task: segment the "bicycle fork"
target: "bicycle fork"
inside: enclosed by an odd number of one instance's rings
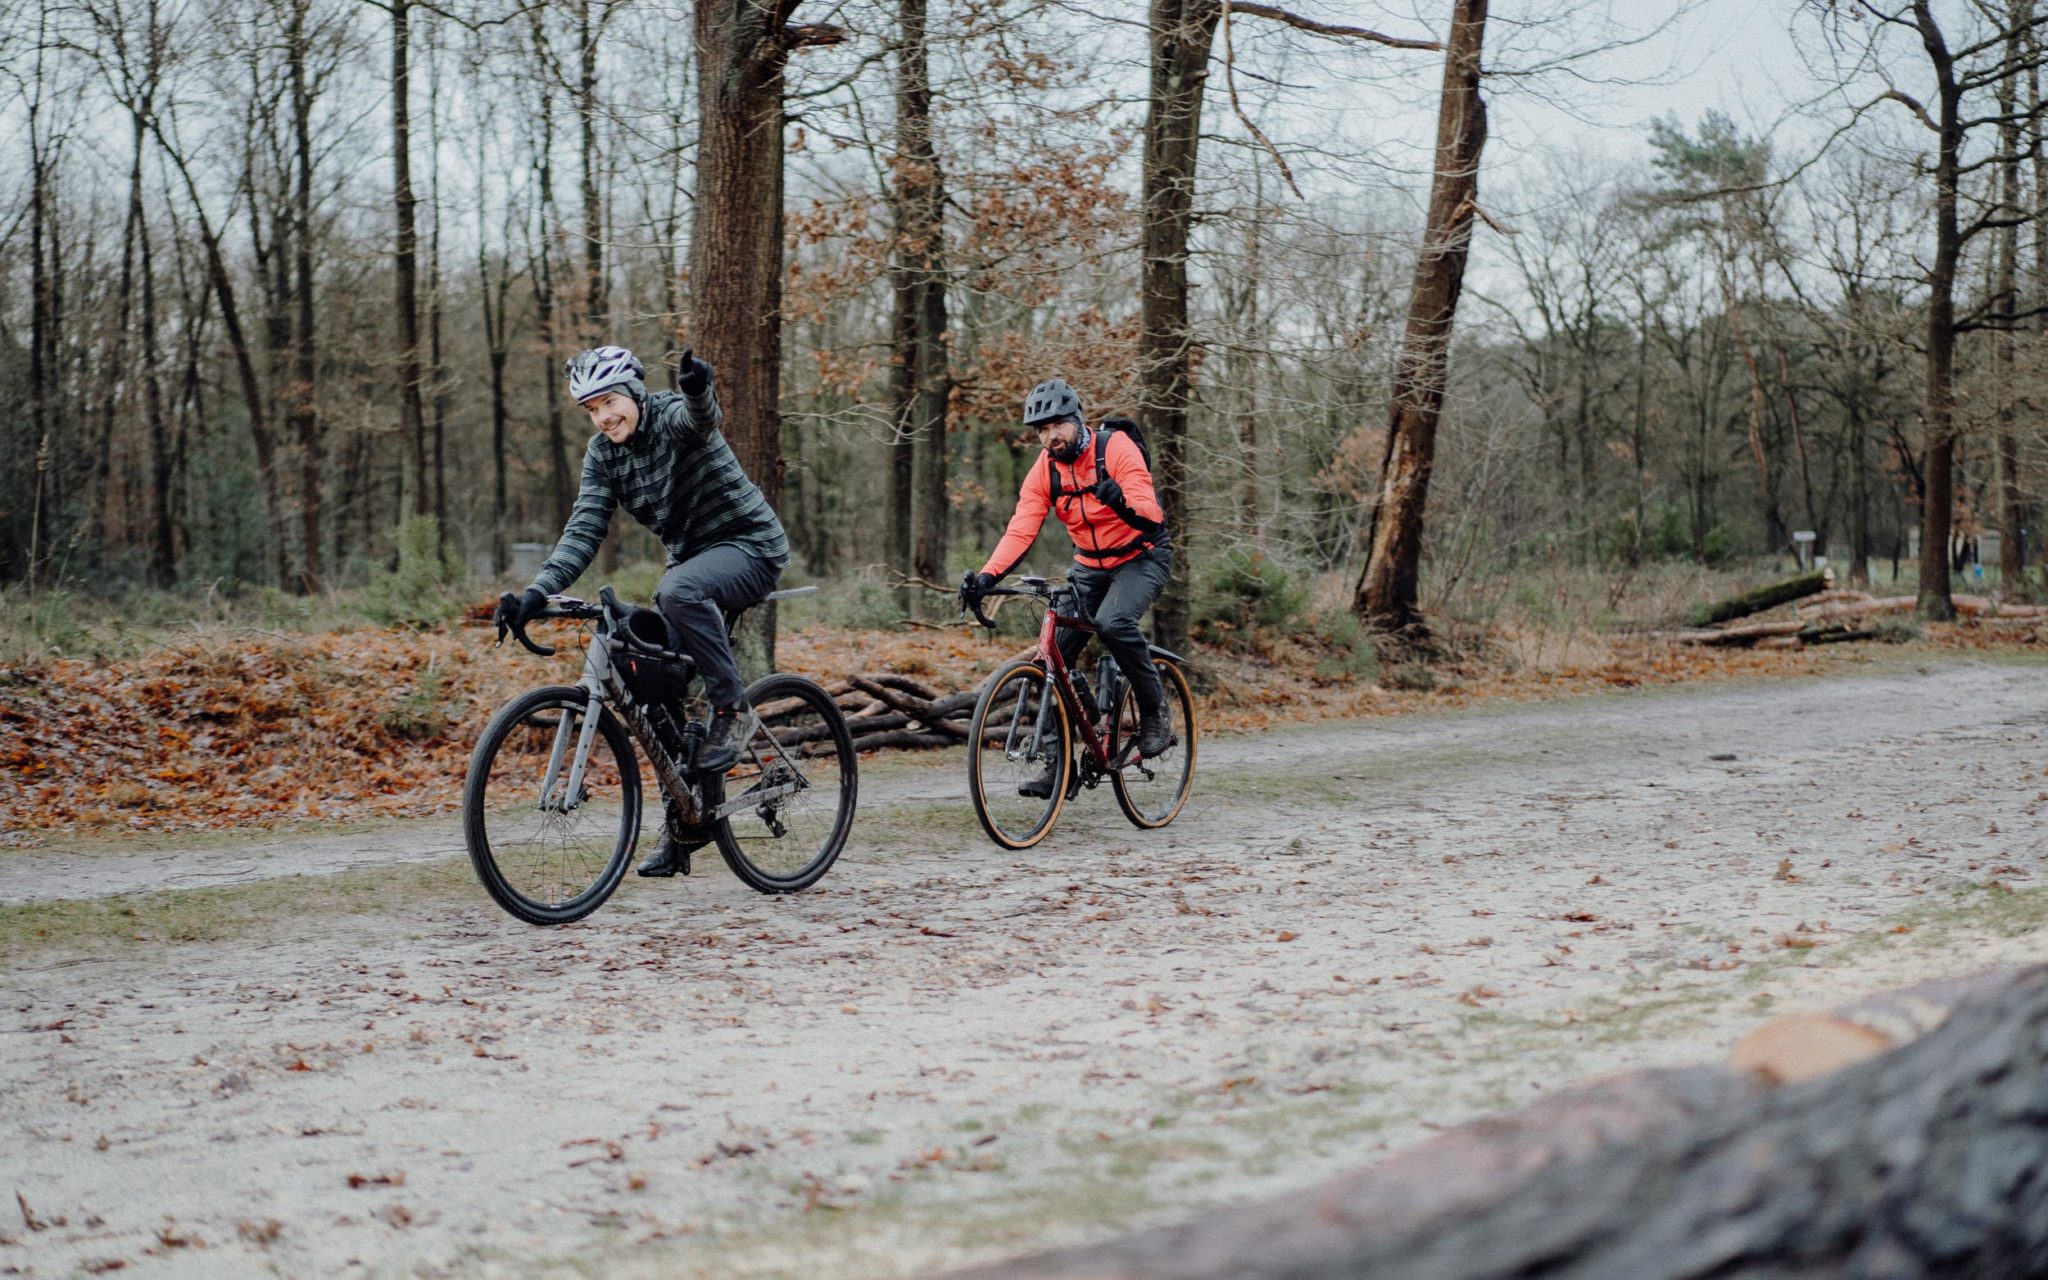
[[[584,780],[602,709],[602,696],[594,689],[589,692],[579,731],[572,729],[573,716],[565,711],[558,723],[547,769],[541,786],[536,809],[566,814],[578,807],[587,796]],[[557,783],[561,776],[572,733],[576,740],[565,784],[557,798]]]

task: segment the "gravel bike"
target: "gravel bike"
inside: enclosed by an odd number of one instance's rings
[[[686,847],[714,841],[736,878],[763,894],[792,892],[811,886],[833,865],[850,831],[857,795],[857,759],[843,714],[826,690],[802,676],[777,672],[748,687],[749,721],[737,763],[722,773],[692,768],[707,725],[688,714],[696,663],[675,648],[667,622],[656,610],[624,603],[606,586],[595,603],[552,595],[541,617],[593,622],[581,679],[574,685],[540,687],[515,697],[493,716],[474,749],[463,794],[464,839],[475,871],[492,898],[509,913],[532,924],[566,924],[592,913],[617,888],[636,850],[643,812],[642,779],[634,743],[647,755],[661,795]],[[555,654],[514,625],[509,631],[527,650],[545,657]],[[816,590],[801,588],[769,593],[769,601]],[[726,617],[729,637],[740,615]]]
[[[1039,577],[1022,577],[1015,586],[989,589],[987,596],[1029,596],[1046,604],[1035,651],[999,667],[983,688],[970,727],[970,793],[976,816],[989,837],[1007,849],[1035,846],[1050,831],[1067,801],[1083,787],[1092,789],[1108,779],[1126,817],[1139,828],[1161,828],[1177,817],[1189,794],[1197,754],[1198,728],[1182,658],[1157,646],[1147,646],[1165,689],[1172,738],[1166,752],[1140,759],[1136,749],[1140,717],[1134,692],[1111,654],[1099,657],[1092,694],[1081,675],[1070,670],[1054,639],[1058,627],[1097,633],[1092,620],[1068,615],[1074,606],[1070,587]],[[1029,794],[1025,786],[1051,760],[1055,783],[1043,798]],[[986,627],[995,625],[976,600],[973,614]]]

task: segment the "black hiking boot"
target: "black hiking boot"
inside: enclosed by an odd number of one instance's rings
[[[679,874],[686,876],[691,873],[691,854],[711,841],[708,829],[688,826],[680,822],[674,806],[670,804],[666,811],[662,830],[654,851],[637,867],[637,875],[644,877],[669,877]]]
[[[1136,742],[1138,754],[1142,758],[1154,757],[1166,751],[1174,742],[1170,721],[1165,709],[1161,707],[1158,711],[1141,713],[1139,729]]]
[[[743,742],[743,722],[747,718],[735,711],[719,711],[714,716],[706,736],[699,747],[694,767],[697,772],[723,772],[733,767],[738,759],[739,750]]]
[[[1056,747],[1047,751],[1044,763],[1039,773],[1019,785],[1017,789],[1019,795],[1034,798],[1049,798],[1058,780],[1062,762],[1060,750]]]

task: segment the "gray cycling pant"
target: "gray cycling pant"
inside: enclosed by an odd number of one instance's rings
[[[743,707],[745,703],[744,685],[728,639],[725,617],[759,603],[774,588],[782,569],[739,545],[718,545],[668,567],[655,590],[655,605],[677,631],[680,647],[695,661],[713,710]]]
[[[1132,687],[1141,713],[1154,714],[1165,708],[1165,688],[1150,658],[1147,640],[1138,621],[1165,587],[1172,567],[1172,548],[1158,545],[1107,571],[1074,564],[1068,579],[1076,595],[1076,614],[1093,618],[1101,638]],[[1087,643],[1089,634],[1072,628],[1059,628],[1055,639],[1066,662],[1071,666]]]

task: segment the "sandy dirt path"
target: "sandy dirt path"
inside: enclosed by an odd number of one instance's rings
[[[993,849],[964,810],[958,761],[878,769],[851,851],[817,891],[779,900],[752,895],[714,864],[687,882],[633,882],[583,926],[537,931],[502,916],[467,884],[340,920],[290,910],[222,942],[65,948],[60,939],[12,947],[0,983],[0,1205],[0,1274],[65,1275],[120,1261],[123,1275],[374,1274],[906,1275],[1286,1190],[1547,1088],[1634,1066],[1711,1060],[1770,1013],[2048,953],[2042,810],[2048,802],[2048,682],[2040,665],[1952,664],[1822,681],[1709,687],[1291,730],[1207,744],[1195,800],[1166,832],[1128,828],[1105,791],[1082,795],[1047,845],[1020,855]],[[115,892],[246,862],[250,879],[304,863],[277,849],[44,850],[0,863],[0,899]],[[304,844],[321,869],[337,847],[445,857],[447,824]]]

